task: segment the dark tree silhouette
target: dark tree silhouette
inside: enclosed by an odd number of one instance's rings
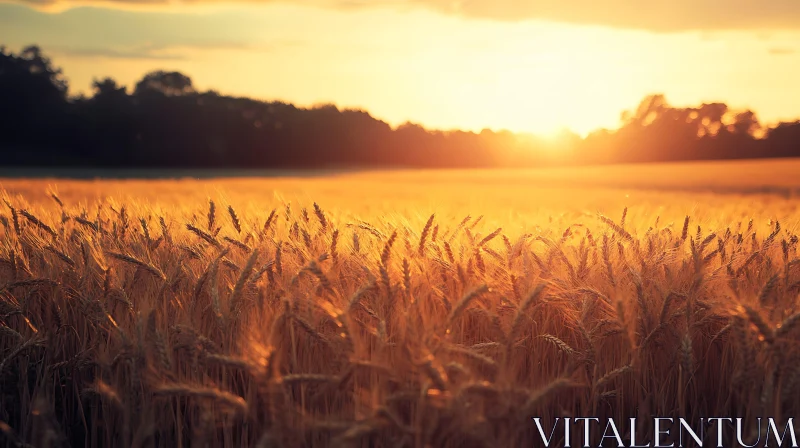
[[[92,84],[95,100],[112,104],[117,101],[122,99],[126,99],[127,95],[127,91],[126,87],[118,85],[114,79],[108,77],[101,80],[95,79]]]
[[[19,149],[30,148],[40,153],[37,158],[51,159],[54,155],[50,144],[48,132],[61,133],[65,131],[63,117],[66,112],[68,84],[63,77],[60,69],[53,67],[50,60],[44,56],[38,46],[29,46],[16,55],[6,52],[5,48],[0,49],[0,119],[0,133],[5,147],[18,148],[17,151],[9,151],[6,161],[25,163],[29,155],[21,153]]]
[[[135,85],[134,95],[139,96],[151,92],[157,92],[167,96],[178,96],[190,94],[195,92],[193,87],[191,78],[181,73],[177,72],[154,71],[146,74],[142,80]]]
[[[635,109],[623,113],[617,130],[600,129],[583,138],[568,132],[555,139],[486,130],[479,133],[429,130],[411,122],[393,128],[362,110],[344,109],[328,104],[306,109],[280,102],[265,102],[222,95],[214,91],[197,92],[190,77],[179,72],[151,71],[135,84],[131,93],[111,78],[94,79],[91,97],[69,97],[67,80],[37,46],[30,46],[15,54],[0,47],[0,144],[6,165],[39,165],[84,166],[300,168],[378,166],[417,167],[516,167],[564,164],[584,164],[800,156],[800,122],[783,123],[771,128],[764,127],[751,110],[731,110],[725,103],[708,103],[693,107],[672,107],[662,93],[645,97]]]
[[[744,136],[758,136],[764,131],[755,113],[749,110],[735,114],[734,121],[729,127],[729,131],[737,135]]]

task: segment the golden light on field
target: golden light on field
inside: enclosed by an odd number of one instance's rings
[[[712,0],[572,0],[568,2],[507,0],[0,0],[0,34],[13,51],[0,50],[0,90],[15,99],[2,107],[0,146],[9,151],[0,170],[0,443],[17,446],[443,448],[608,445],[608,422],[632,426],[613,430],[618,446],[679,446],[683,431],[663,431],[663,420],[697,423],[701,446],[760,446],[763,434],[787,441],[787,432],[761,426],[765,416],[791,426],[800,409],[800,159],[793,158],[800,124],[794,121],[800,90],[800,2]],[[737,432],[723,425],[736,418]]]
[[[154,435],[172,447],[188,442],[224,446],[541,446],[529,420],[583,414],[627,422],[630,415],[678,415],[693,423],[708,415],[734,415],[754,422],[759,413],[795,415],[800,332],[798,235],[798,162],[766,161],[656,165],[555,170],[415,171],[335,173],[287,173],[275,178],[86,181],[2,179],[0,224],[0,377],[6,385],[25,374],[32,387],[12,388],[1,394],[5,435],[49,433],[91,446],[127,446]],[[591,446],[600,446],[600,434],[593,434]],[[72,412],[82,405],[92,413]]]
[[[453,216],[465,214],[484,217],[486,225],[502,227],[511,236],[549,228],[553,223],[594,222],[597,214],[614,215],[627,207],[632,217],[630,225],[646,230],[658,216],[662,224],[680,222],[687,213],[709,225],[758,217],[761,224],[780,218],[787,229],[800,229],[800,213],[795,204],[800,191],[800,182],[795,174],[800,168],[800,162],[785,160],[728,161],[531,169],[473,170],[413,170],[330,172],[281,172],[275,177],[257,171],[243,177],[162,179],[48,180],[0,179],[0,187],[12,198],[18,198],[33,207],[53,208],[48,191],[54,189],[64,201],[87,207],[109,200],[117,204],[126,204],[130,211],[143,212],[151,208],[186,219],[197,218],[195,205],[211,198],[228,203],[244,213],[258,215],[286,203],[310,209],[315,201],[342,219],[359,219],[367,221],[388,217],[412,223],[427,219],[430,214]]]

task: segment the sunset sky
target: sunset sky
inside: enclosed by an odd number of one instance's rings
[[[362,108],[393,125],[409,120],[430,128],[478,130],[485,128],[547,133],[566,127],[581,133],[600,127],[617,127],[621,110],[634,108],[647,93],[664,93],[673,105],[692,105],[707,101],[723,101],[736,108],[752,108],[767,123],[800,118],[800,0],[619,0],[525,1],[503,0],[281,0],[239,3],[207,1],[131,0],[112,2],[50,0],[33,0],[0,4],[0,42],[14,51],[36,42],[65,71],[73,91],[88,91],[92,78],[110,76],[131,87],[144,73],[156,69],[178,70],[190,75],[198,89],[270,100],[282,100],[304,106],[323,103]]]

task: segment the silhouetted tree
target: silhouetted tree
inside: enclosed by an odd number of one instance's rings
[[[0,133],[6,146],[35,148],[38,155],[17,151],[9,154],[5,161],[18,161],[50,159],[56,155],[57,137],[64,137],[66,120],[68,84],[59,68],[54,67],[37,46],[30,46],[23,49],[18,55],[8,52],[3,47],[0,51]]]
[[[178,96],[195,93],[191,78],[181,73],[177,72],[154,71],[145,75],[143,79],[136,84],[133,94],[138,96],[150,92],[158,92],[167,96]]]
[[[711,159],[800,156],[800,122],[780,124],[768,130],[751,110],[731,110],[725,103],[707,103],[694,107],[672,107],[663,94],[648,95],[633,110],[622,113],[619,129],[594,131],[584,139],[568,131],[549,139],[486,129],[476,132],[428,130],[418,124],[404,123],[395,129],[360,109],[341,109],[331,103],[303,109],[283,102],[269,102],[226,96],[213,91],[197,92],[190,77],[179,72],[151,71],[135,84],[132,93],[111,78],[94,79],[90,97],[70,97],[66,79],[37,46],[30,46],[15,54],[0,46],[0,144],[6,165],[52,165],[173,167],[245,167],[300,168],[346,166],[463,167],[525,166]]]
[[[112,101],[123,98],[127,96],[126,87],[118,85],[114,79],[108,77],[101,80],[95,79],[92,84],[95,100],[108,100]]]
[[[734,122],[730,126],[730,131],[735,134],[740,135],[759,136],[762,132],[762,127],[755,113],[749,110],[735,114]]]

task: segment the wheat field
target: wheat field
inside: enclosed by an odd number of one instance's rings
[[[2,179],[0,225],[0,438],[7,446],[264,447],[339,446],[368,447],[496,447],[541,446],[532,418],[583,416],[624,419],[657,415],[697,419],[710,416],[775,417],[798,415],[800,386],[800,261],[797,254],[799,163],[779,161],[626,168],[491,172],[395,172],[200,180],[126,180]]]

